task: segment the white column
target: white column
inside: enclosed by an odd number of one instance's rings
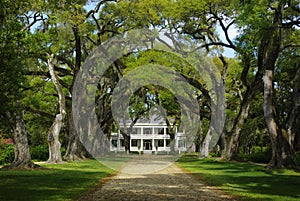
[[[164,139],[164,150],[166,150],[166,139]]]
[[[154,138],[155,134],[155,127],[152,127],[152,151],[155,150]]]
[[[152,150],[156,150],[154,149],[155,147],[154,141],[155,142],[154,138],[152,138]]]
[[[120,149],[120,130],[118,130],[117,144],[117,151],[121,150]]]
[[[141,146],[140,151],[143,151],[143,139],[141,139]]]

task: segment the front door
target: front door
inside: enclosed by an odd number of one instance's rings
[[[144,144],[145,150],[151,150],[152,149],[151,142],[150,140],[145,140]]]

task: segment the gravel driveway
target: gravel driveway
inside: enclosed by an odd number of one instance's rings
[[[119,173],[111,177],[104,182],[101,183],[98,188],[81,197],[80,200],[93,201],[91,200],[106,201],[114,200],[123,201],[145,201],[168,200],[173,200],[177,201],[186,200],[190,201],[199,200],[215,201],[228,200],[233,200],[233,199],[212,187],[207,186],[197,178],[183,171],[172,162],[165,160],[158,160],[154,157],[148,157],[146,157],[133,159],[126,163],[120,171]]]

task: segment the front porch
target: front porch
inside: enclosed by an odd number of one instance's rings
[[[131,139],[130,142],[130,150],[133,151],[165,151],[169,152],[170,150],[170,139]]]

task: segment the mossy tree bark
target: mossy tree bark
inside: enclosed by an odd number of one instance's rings
[[[263,65],[265,71],[263,79],[264,83],[263,109],[265,118],[271,141],[272,147],[272,156],[271,160],[268,165],[268,168],[298,167],[294,157],[294,151],[290,145],[288,141],[288,137],[284,135],[281,128],[279,123],[277,114],[275,101],[276,99],[274,85],[274,74],[276,62],[281,50],[282,36],[282,31],[280,27],[282,27],[283,10],[284,5],[280,2],[278,6],[274,13],[273,26],[269,28],[262,39],[262,44],[265,44],[265,46],[261,52],[260,58],[262,59],[259,65]]]
[[[6,167],[11,168],[34,168],[39,167],[38,165],[34,164],[31,160],[31,156],[29,150],[28,140],[27,138],[28,134],[26,126],[22,116],[22,112],[21,111],[17,111],[16,118],[16,124],[14,130],[14,137],[13,135],[14,141],[14,152],[15,156],[14,157],[14,161],[8,166]]]
[[[48,66],[52,81],[57,91],[59,99],[59,109],[60,113],[56,115],[55,119],[53,123],[48,132],[48,136],[49,154],[49,158],[47,162],[50,163],[60,163],[62,162],[61,151],[61,144],[59,140],[59,136],[61,129],[63,125],[63,121],[66,115],[66,109],[65,96],[63,92],[62,88],[59,82],[59,78],[54,70],[54,55],[50,55],[48,59]]]

